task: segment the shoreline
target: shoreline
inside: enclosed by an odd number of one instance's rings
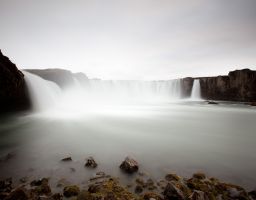
[[[128,176],[135,175],[135,178],[130,180],[128,184],[122,184],[119,177],[114,177],[103,172],[104,171],[97,171],[97,166],[98,165],[92,157],[89,157],[83,167],[90,169],[95,169],[97,172],[81,185],[73,183],[63,178],[59,180],[55,186],[52,186],[51,177],[43,177],[40,179],[30,180],[30,178],[26,177],[21,178],[18,184],[13,184],[12,178],[4,179],[0,180],[0,200],[35,200],[39,199],[50,200],[60,200],[64,199],[81,200],[116,200],[120,199],[149,200],[163,200],[176,199],[181,200],[185,199],[194,200],[222,200],[231,199],[252,200],[256,199],[256,190],[248,191],[241,186],[230,183],[223,182],[213,177],[208,177],[202,172],[196,172],[189,178],[185,178],[173,173],[168,173],[163,178],[156,181],[152,179],[149,175],[140,171],[138,162],[129,157],[126,157],[119,167]],[[72,162],[72,157],[66,157],[61,160],[61,162]]]

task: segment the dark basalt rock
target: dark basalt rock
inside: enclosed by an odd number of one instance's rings
[[[72,161],[72,158],[70,157],[66,157],[64,158],[60,161],[64,161],[64,162],[68,161]]]
[[[15,64],[10,61],[8,57],[4,56],[0,49],[0,114],[6,112],[16,111],[20,110],[24,110],[30,108],[30,102],[28,93],[23,73],[19,71]]]
[[[233,101],[248,102],[256,102],[256,71],[248,69],[243,69],[241,70],[237,70],[229,72],[228,76],[206,77],[200,77],[192,78],[190,77],[181,79],[181,85],[183,97],[190,97],[194,79],[199,79],[201,88],[201,94],[204,99],[217,100]]]
[[[17,189],[10,193],[4,200],[27,200],[31,199],[30,196],[29,191],[27,189],[23,188],[17,188]]]
[[[181,200],[185,199],[185,198],[181,190],[180,190],[175,186],[171,183],[168,183],[163,193],[166,200]]]
[[[128,173],[133,173],[138,171],[139,167],[138,162],[135,160],[129,157],[126,157],[125,159],[120,166],[120,168],[124,171]]]
[[[85,167],[96,168],[98,164],[96,162],[93,157],[89,157],[86,162],[85,165]]]

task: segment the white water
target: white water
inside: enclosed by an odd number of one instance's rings
[[[45,80],[41,78],[40,77],[25,71],[23,71],[23,72],[25,76],[25,80],[28,87],[29,92],[31,100],[32,100],[32,105],[34,110],[40,111],[48,109],[54,106],[58,103],[61,91],[59,87],[54,83],[50,81]]]
[[[74,85],[69,87],[68,89],[62,90],[54,83],[43,79],[27,72],[24,72],[26,81],[29,88],[29,92],[33,103],[33,107],[38,111],[49,111],[50,107],[50,114],[54,115],[58,114],[62,116],[66,115],[79,114],[93,110],[102,110],[105,105],[129,105],[162,102],[178,101],[181,97],[181,87],[180,80],[160,81],[125,81],[89,80],[87,84],[81,84],[78,80],[74,78]]]
[[[201,100],[201,90],[200,81],[197,79],[195,79],[193,83],[193,85],[191,95],[191,99],[194,100]]]
[[[140,163],[140,171],[147,172],[155,181],[163,178],[166,173],[175,173],[187,177],[198,171],[204,171],[207,175],[216,177],[221,180],[238,184],[250,188],[254,188],[256,181],[256,150],[255,145],[256,113],[254,108],[244,105],[221,104],[215,105],[210,105],[203,101],[172,101],[180,98],[180,81],[157,81],[153,82],[131,81],[110,81],[90,80],[88,85],[84,87],[77,82],[74,88],[62,91],[54,84],[38,77],[24,72],[35,107],[45,109],[49,108],[46,114],[42,113],[37,114],[16,116],[12,118],[0,118],[0,158],[13,151],[16,156],[7,162],[0,162],[0,178],[13,177],[17,179],[27,176],[31,182],[34,178],[51,177],[51,184],[63,177],[75,183],[81,184],[92,176],[98,171],[103,171],[108,174],[120,177],[126,180],[128,178],[119,169],[120,162],[129,154]],[[99,164],[97,169],[91,170],[84,168],[85,158],[92,155]],[[59,161],[66,156],[72,156],[73,161],[67,164]],[[70,167],[75,168],[76,172],[71,172]]]

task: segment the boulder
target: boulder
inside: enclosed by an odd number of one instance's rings
[[[120,168],[124,171],[128,173],[133,173],[138,171],[139,167],[138,162],[135,160],[129,157],[126,157],[124,161],[121,163]]]
[[[62,161],[72,161],[72,158],[70,157],[66,157],[61,160]]]
[[[166,200],[184,200],[185,198],[185,197],[181,190],[180,190],[175,186],[171,183],[168,183],[163,193]]]
[[[85,167],[94,168],[96,168],[98,164],[96,162],[93,157],[89,157],[86,162],[85,165]]]
[[[30,195],[28,190],[24,188],[18,188],[16,189],[9,194],[4,200],[28,200],[30,199]]]
[[[80,190],[78,186],[74,185],[72,185],[64,187],[63,193],[65,197],[69,197],[76,196],[79,194]]]

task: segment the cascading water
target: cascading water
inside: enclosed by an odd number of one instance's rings
[[[24,71],[26,81],[34,108],[34,110],[44,111],[46,110],[60,114],[83,113],[93,110],[101,110],[104,106],[115,105],[124,105],[135,104],[154,103],[176,101],[181,98],[181,82],[179,79],[175,80],[161,81],[139,81],[131,80],[133,81],[117,80],[103,80],[91,79],[85,84],[81,84],[78,80],[74,78],[74,84],[62,90],[53,82],[45,80],[40,77]]]
[[[191,95],[191,99],[194,100],[201,100],[201,90],[200,81],[197,79],[195,79],[193,83],[193,85]]]
[[[33,109],[39,111],[46,110],[51,107],[57,104],[61,91],[61,89],[54,83],[50,81],[45,80],[40,77],[25,71],[22,72],[25,76],[25,81],[28,88],[30,97],[32,101],[32,103]]]

